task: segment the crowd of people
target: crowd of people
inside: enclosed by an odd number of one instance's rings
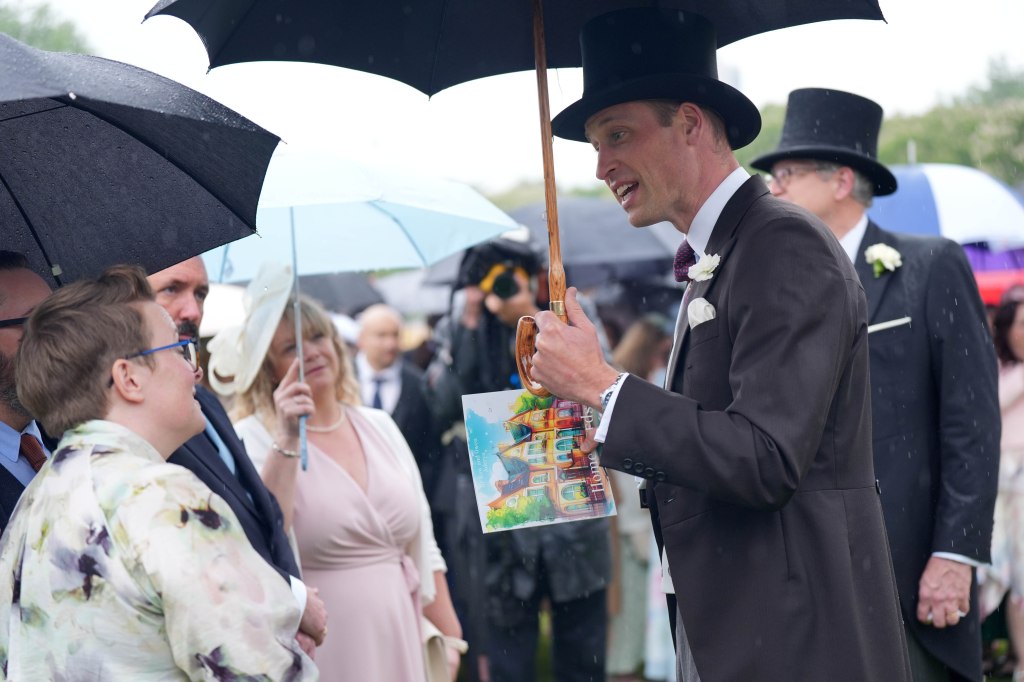
[[[866,216],[873,197],[898,191],[894,176],[876,157],[882,108],[860,95],[820,87],[791,92],[779,147],[752,162],[769,180],[746,172],[732,154],[761,129],[756,106],[717,77],[714,27],[689,12],[642,8],[599,16],[582,30],[585,94],[552,120],[556,135],[594,145],[598,172],[636,228],[668,220],[682,233],[673,274],[685,288],[674,325],[667,311],[638,318],[611,349],[593,304],[572,288],[562,302],[570,324],[543,310],[542,259],[530,245],[506,237],[473,247],[463,255],[448,314],[436,327],[432,357],[420,368],[400,353],[401,316],[383,304],[365,310],[351,348],[318,301],[294,293],[290,268],[268,263],[249,286],[244,321],[209,340],[205,370],[196,344],[210,281],[199,256],[154,274],[126,264],[52,292],[23,255],[0,250],[0,661],[0,679],[223,679],[518,682],[535,679],[542,621],[550,627],[552,676],[559,682],[638,679],[655,668],[657,649],[674,653],[662,679],[711,682],[740,680],[982,680],[981,622],[1003,602],[1013,649],[1024,654],[1024,424],[1024,299],[1011,294],[989,321],[963,250],[950,240],[889,232]],[[515,357],[515,324],[528,314],[538,321],[534,377],[555,394],[601,413],[583,445],[611,472],[618,516],[486,534],[480,529],[462,414],[462,395],[522,388]]]

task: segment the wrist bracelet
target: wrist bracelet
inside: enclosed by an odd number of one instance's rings
[[[272,442],[272,449],[280,454],[285,457],[290,458],[296,458],[300,457],[299,452],[292,450],[288,450],[281,447],[275,442]]]

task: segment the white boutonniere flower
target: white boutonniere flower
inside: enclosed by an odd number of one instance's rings
[[[871,246],[866,249],[864,254],[867,262],[873,266],[874,276],[878,279],[885,271],[892,272],[902,265],[901,254],[895,249],[883,243],[879,243]]]
[[[705,281],[711,278],[719,264],[721,259],[717,253],[712,255],[706,255],[689,268],[688,275],[691,280],[696,282]]]
[[[687,313],[689,326],[692,329],[716,317],[716,311],[713,305],[704,298],[697,298],[689,302],[687,309]]]

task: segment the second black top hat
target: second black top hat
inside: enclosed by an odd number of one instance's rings
[[[880,196],[893,193],[897,186],[895,177],[884,165],[877,161],[877,143],[883,116],[882,108],[873,101],[858,95],[838,90],[819,88],[797,89],[790,93],[780,142],[775,150],[752,161],[751,166],[769,173],[776,162],[786,159],[809,159],[832,162],[851,167],[864,175],[873,183],[875,195]]]

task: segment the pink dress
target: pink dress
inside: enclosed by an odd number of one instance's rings
[[[308,470],[299,474],[295,492],[294,523],[305,585],[317,588],[327,608],[330,630],[324,645],[318,649],[315,660],[320,669],[322,682],[360,681],[421,682],[425,677],[420,629],[419,573],[407,550],[420,530],[419,494],[384,437],[354,408],[347,412],[364,448],[368,474],[367,491],[363,490],[345,470],[310,442]]]

